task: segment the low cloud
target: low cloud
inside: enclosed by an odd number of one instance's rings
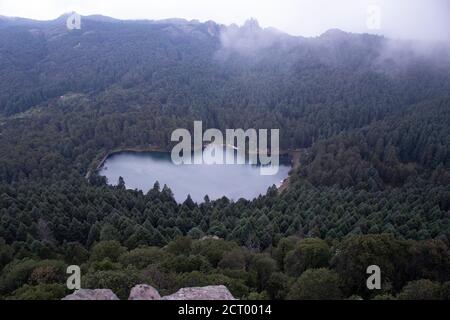
[[[231,54],[236,53],[247,57],[251,57],[261,53],[262,51],[275,46],[281,47],[286,45],[290,41],[296,41],[297,37],[290,36],[287,34],[277,30],[274,28],[261,28],[257,20],[252,18],[246,21],[243,26],[240,27],[235,24],[222,28],[220,38],[222,49],[219,53],[222,57]]]

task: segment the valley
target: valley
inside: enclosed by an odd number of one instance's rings
[[[237,299],[450,299],[450,55],[446,44],[433,44],[423,51],[415,42],[362,33],[349,33],[334,28],[316,37],[295,36],[260,26],[255,19],[240,26],[190,20],[120,20],[97,16],[83,16],[81,30],[67,30],[64,16],[51,21],[0,18],[0,299],[60,299],[68,294],[65,270],[68,265],[80,265],[83,289],[109,288],[121,299],[126,299],[135,284],[149,284],[165,295],[186,287],[225,285]],[[293,168],[287,163],[276,176],[264,181],[249,164],[234,168],[176,168],[167,158],[174,145],[170,134],[181,127],[194,134],[194,121],[202,121],[205,128],[279,129],[280,150],[293,153]],[[368,291],[366,267],[377,264],[383,272],[382,291]],[[275,185],[289,175],[279,190]]]

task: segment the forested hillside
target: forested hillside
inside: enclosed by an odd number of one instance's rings
[[[273,29],[263,29],[253,20],[240,27],[180,20],[154,21],[121,21],[99,17],[83,17],[81,30],[66,30],[65,18],[44,22],[0,17],[0,298],[60,298],[65,295],[64,267],[70,264],[82,264],[84,287],[108,287],[123,297],[133,285],[144,281],[167,293],[184,286],[225,283],[237,298],[305,299],[312,298],[347,298],[356,295],[366,298],[449,298],[450,270],[450,54],[443,44],[422,44],[332,30],[316,38],[293,37]],[[280,143],[283,150],[300,150],[300,165],[292,171],[288,189],[282,192],[273,187],[257,199],[232,201],[225,198],[196,204],[189,198],[183,203],[175,202],[169,186],[156,185],[149,193],[106,185],[105,179],[95,174],[96,164],[108,151],[119,148],[147,148],[151,146],[170,150],[170,133],[177,128],[191,128],[193,120],[202,120],[206,128],[280,128]],[[382,292],[368,292],[365,288],[365,267],[376,263],[387,273]],[[206,236],[217,236],[223,240],[199,240]]]

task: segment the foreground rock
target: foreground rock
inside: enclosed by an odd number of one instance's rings
[[[160,294],[156,289],[149,285],[143,284],[139,284],[132,288],[128,299],[131,300],[235,300],[235,299],[228,289],[222,285],[215,286],[195,287],[183,288],[173,294],[161,298]],[[80,289],[62,299],[63,300],[119,300],[117,296],[109,289]]]
[[[183,288],[171,295],[165,296],[161,299],[166,300],[235,300],[235,299],[227,288],[222,285],[217,286],[195,287]]]
[[[131,300],[161,300],[161,297],[159,293],[156,289],[149,285],[144,284],[140,284],[132,288],[128,299]]]
[[[63,300],[119,300],[117,296],[109,289],[79,289],[81,290],[76,290],[74,293],[67,296],[62,299]]]

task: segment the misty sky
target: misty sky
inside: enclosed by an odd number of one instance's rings
[[[330,28],[338,28],[346,31],[384,34],[391,37],[428,39],[433,40],[445,40],[450,41],[450,0],[159,0],[40,0],[36,1],[26,0],[0,0],[0,15],[24,17],[42,20],[51,20],[66,12],[75,11],[83,15],[100,14],[122,19],[160,19],[177,17],[189,19],[197,19],[201,21],[213,20],[219,23],[228,24],[234,23],[241,24],[250,17],[256,18],[263,27],[271,26],[294,35],[313,36],[319,35]],[[368,27],[368,20],[376,14],[373,10],[374,5],[380,9],[380,29],[373,24]]]

